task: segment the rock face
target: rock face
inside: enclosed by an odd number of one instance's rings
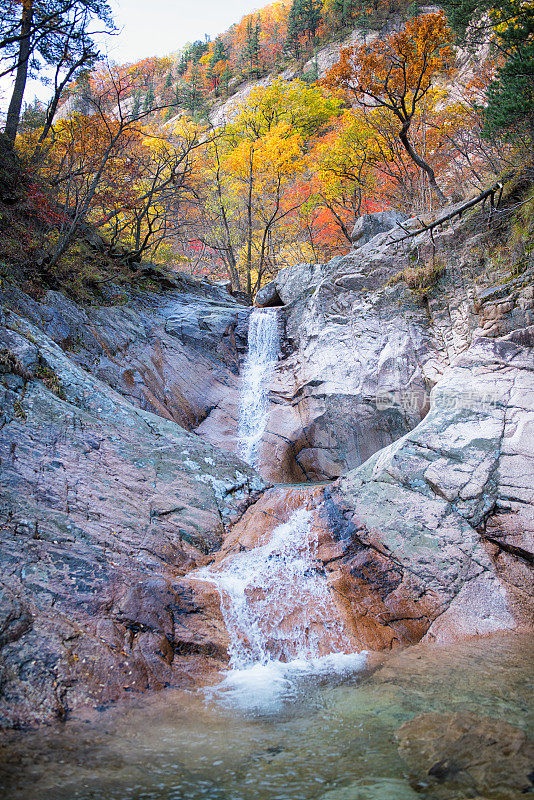
[[[377,285],[382,285],[393,270],[387,247],[373,259],[363,246],[358,252],[335,260],[327,265],[307,265],[281,270],[275,282],[278,293],[286,307],[283,311],[288,355],[280,361],[271,386],[271,405],[261,462],[263,473],[270,480],[314,480],[335,477],[360,464],[376,451],[396,440],[419,422],[426,410],[426,364],[434,357],[426,311],[417,304],[406,287],[398,285],[373,292]],[[397,403],[381,406],[382,398],[396,395]]]
[[[247,310],[231,302],[217,304],[213,296],[183,297],[176,287],[169,292],[174,313],[166,317],[155,297],[137,298],[125,306],[82,310],[58,294],[49,294],[41,304],[14,290],[7,292],[0,330],[0,438],[2,554],[0,569],[0,718],[4,725],[20,725],[49,719],[84,704],[97,705],[111,701],[127,691],[186,684],[226,657],[226,632],[208,591],[196,592],[182,576],[219,546],[225,530],[264,487],[254,471],[234,457],[224,454],[187,429],[203,418],[230,378],[243,343],[239,329]],[[181,319],[177,309],[185,306],[188,313]],[[166,318],[170,332],[162,330]]]
[[[339,561],[340,589],[349,600],[355,619],[362,619],[364,628],[376,628],[378,636],[391,635],[389,646],[419,638],[426,632],[426,640],[445,642],[533,622],[534,501],[534,331],[525,331],[518,338],[529,345],[516,343],[514,336],[497,340],[479,339],[456,363],[433,390],[431,409],[422,423],[398,441],[376,454],[358,469],[348,472],[327,494],[332,529],[337,529],[346,549]]]
[[[326,264],[303,264],[282,269],[271,286],[263,288],[266,296],[278,296],[285,307],[279,312],[286,326],[282,354],[270,388],[270,410],[260,471],[271,481],[330,480],[363,463],[367,458],[413,429],[429,411],[429,392],[451,364],[480,336],[499,337],[534,324],[533,267],[514,279],[480,255],[497,247],[484,217],[475,215],[468,221],[435,235],[435,252],[426,234],[400,242],[405,233],[397,228],[385,232]],[[439,265],[445,265],[437,286],[412,290],[414,275],[439,274]]]
[[[39,303],[14,288],[6,288],[2,295],[4,305],[35,324],[65,351],[71,360],[120,393],[135,405],[169,419],[193,431],[217,405],[227,402],[238,384],[237,374],[241,357],[246,349],[249,308],[235,301],[225,290],[184,278],[170,277],[164,291],[155,290],[118,292],[105,307],[80,307],[59,292],[48,292]],[[229,409],[229,415],[235,414],[235,410]]]
[[[407,215],[393,211],[386,211],[362,215],[357,221],[354,226],[351,234],[351,238],[354,245],[359,246],[366,244],[372,239],[379,234],[387,232],[395,228],[408,219]]]

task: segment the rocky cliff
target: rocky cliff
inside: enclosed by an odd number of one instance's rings
[[[534,324],[533,263],[527,259],[520,274],[514,275],[499,261],[506,244],[499,230],[488,224],[487,212],[482,211],[434,236],[434,245],[426,233],[406,240],[404,230],[392,227],[397,219],[390,220],[390,230],[371,236],[373,231],[357,231],[360,237],[347,255],[327,263],[284,268],[259,297],[259,303],[280,305],[286,333],[285,351],[271,388],[270,416],[263,454],[264,472],[271,480],[331,479],[364,462],[371,455],[411,430],[428,412],[430,390],[454,361],[481,335],[496,337]],[[402,224],[418,226],[415,220]]]
[[[9,283],[4,289],[0,334],[0,431],[2,558],[0,566],[0,713],[3,725],[19,725],[48,719],[84,704],[101,705],[128,691],[187,684],[225,657],[226,630],[182,576],[220,545],[225,531],[264,486],[250,467],[211,446],[191,431],[221,399],[226,385],[236,381],[237,364],[245,342],[248,309],[217,288],[170,277],[162,285],[129,294],[105,307],[81,308],[56,291],[34,300]]]
[[[430,641],[443,642],[533,623],[534,571],[534,327],[499,339],[479,338],[437,384],[431,395],[431,409],[423,421],[412,431],[339,480],[329,493],[328,510],[333,529],[339,532],[342,553],[336,563],[340,571],[337,585],[349,602],[354,619],[359,620],[365,642],[376,636],[374,646],[419,640],[423,634]]]
[[[326,493],[331,543],[324,560],[332,586],[343,600],[361,646],[376,649],[427,639],[439,642],[532,623],[534,540],[534,363],[533,266],[531,257],[523,258],[520,274],[506,270],[499,261],[499,234],[482,211],[429,241],[427,233],[410,239],[391,219],[389,232],[360,236],[352,252],[325,265],[303,265],[283,270],[259,297],[260,304],[279,305],[286,329],[286,351],[272,385],[268,433],[264,443],[262,471],[274,480],[328,479],[343,475]]]

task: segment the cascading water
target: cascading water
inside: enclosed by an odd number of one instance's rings
[[[229,554],[214,565],[190,573],[190,577],[216,584],[220,596],[222,613],[230,638],[230,671],[217,691],[220,699],[228,699],[231,704],[264,712],[276,710],[284,699],[294,695],[296,676],[351,672],[363,666],[367,654],[352,652],[354,644],[346,633],[340,614],[318,560],[319,538],[319,516],[318,491],[311,488],[300,490],[279,487],[276,491],[284,509],[293,508],[291,514],[258,540],[252,548]],[[259,446],[267,424],[268,404],[268,386],[276,364],[280,347],[278,315],[276,309],[254,309],[250,317],[248,337],[248,352],[242,379],[243,388],[238,431],[239,455],[251,465],[258,466]]]
[[[222,613],[230,638],[230,670],[222,686],[231,703],[264,711],[276,710],[283,699],[293,695],[295,686],[293,678],[309,675],[343,673],[361,668],[366,661],[366,653],[353,653],[354,643],[347,633],[318,558],[320,524],[317,519],[321,507],[315,503],[315,494],[302,490],[303,500],[287,519],[261,538],[255,547],[228,555],[216,565],[197,570],[191,577],[214,583],[219,591]],[[292,490],[279,487],[276,491],[285,493],[289,502]]]
[[[253,309],[250,319],[248,334],[248,350],[243,375],[243,386],[238,429],[239,455],[248,463],[256,467],[259,445],[267,423],[268,401],[268,383],[276,364],[280,347],[278,315],[276,309]]]

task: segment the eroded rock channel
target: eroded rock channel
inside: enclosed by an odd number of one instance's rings
[[[526,629],[532,622],[534,371],[532,288],[525,276],[510,285],[491,275],[458,291],[455,269],[472,256],[464,236],[445,241],[451,256],[441,298],[420,301],[397,276],[409,255],[389,230],[328,264],[287,267],[263,293],[266,309],[253,311],[220,288],[169,275],[162,287],[110,298],[107,307],[82,308],[55,291],[35,300],[12,286],[4,289],[1,337],[2,572],[0,589],[1,705],[4,726],[23,726],[66,716],[85,707],[102,707],[125,694],[199,685],[233,660],[239,667],[386,651],[420,642],[450,644],[475,635]],[[263,362],[251,362],[246,333],[251,330]],[[261,417],[261,430],[243,416],[243,408]]]

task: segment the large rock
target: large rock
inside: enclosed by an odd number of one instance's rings
[[[171,419],[170,410],[180,408],[176,394],[158,416],[142,408],[139,394],[133,394],[134,403],[72,360],[76,342],[69,338],[76,330],[79,361],[88,360],[93,346],[93,371],[117,380],[125,395],[119,351],[135,353],[136,369],[151,369],[140,353],[152,336],[132,309],[106,309],[86,327],[83,312],[70,304],[53,306],[49,295],[38,319],[70,346],[63,349],[27,318],[8,309],[0,327],[0,435],[2,556],[0,566],[0,717],[3,725],[21,725],[60,716],[84,704],[99,705],[119,697],[123,692],[190,684],[210,666],[226,661],[226,633],[211,593],[192,589],[183,576],[220,545],[225,529],[238,518],[264,485],[254,471],[236,458],[222,453]],[[208,364],[211,357],[198,351],[194,363]],[[102,342],[113,337],[114,350],[107,355]],[[155,384],[187,380],[183,374]],[[176,345],[168,359],[180,357]]]
[[[282,305],[282,302],[277,289],[275,282],[270,282],[261,288],[257,293],[255,299],[255,305],[259,307],[276,307]]]
[[[431,410],[415,429],[342,478],[331,490],[328,505],[332,528],[337,528],[346,550],[334,564],[339,568],[339,588],[349,600],[355,619],[361,616],[367,629],[373,622],[379,635],[388,629],[391,643],[405,643],[426,633],[426,639],[442,643],[533,622],[534,498],[534,349],[507,339],[495,340],[479,339],[433,389]]]
[[[408,216],[400,212],[394,211],[385,211],[366,214],[359,217],[355,224],[351,233],[351,239],[354,246],[361,246],[367,243],[377,235],[391,230],[407,220]]]

